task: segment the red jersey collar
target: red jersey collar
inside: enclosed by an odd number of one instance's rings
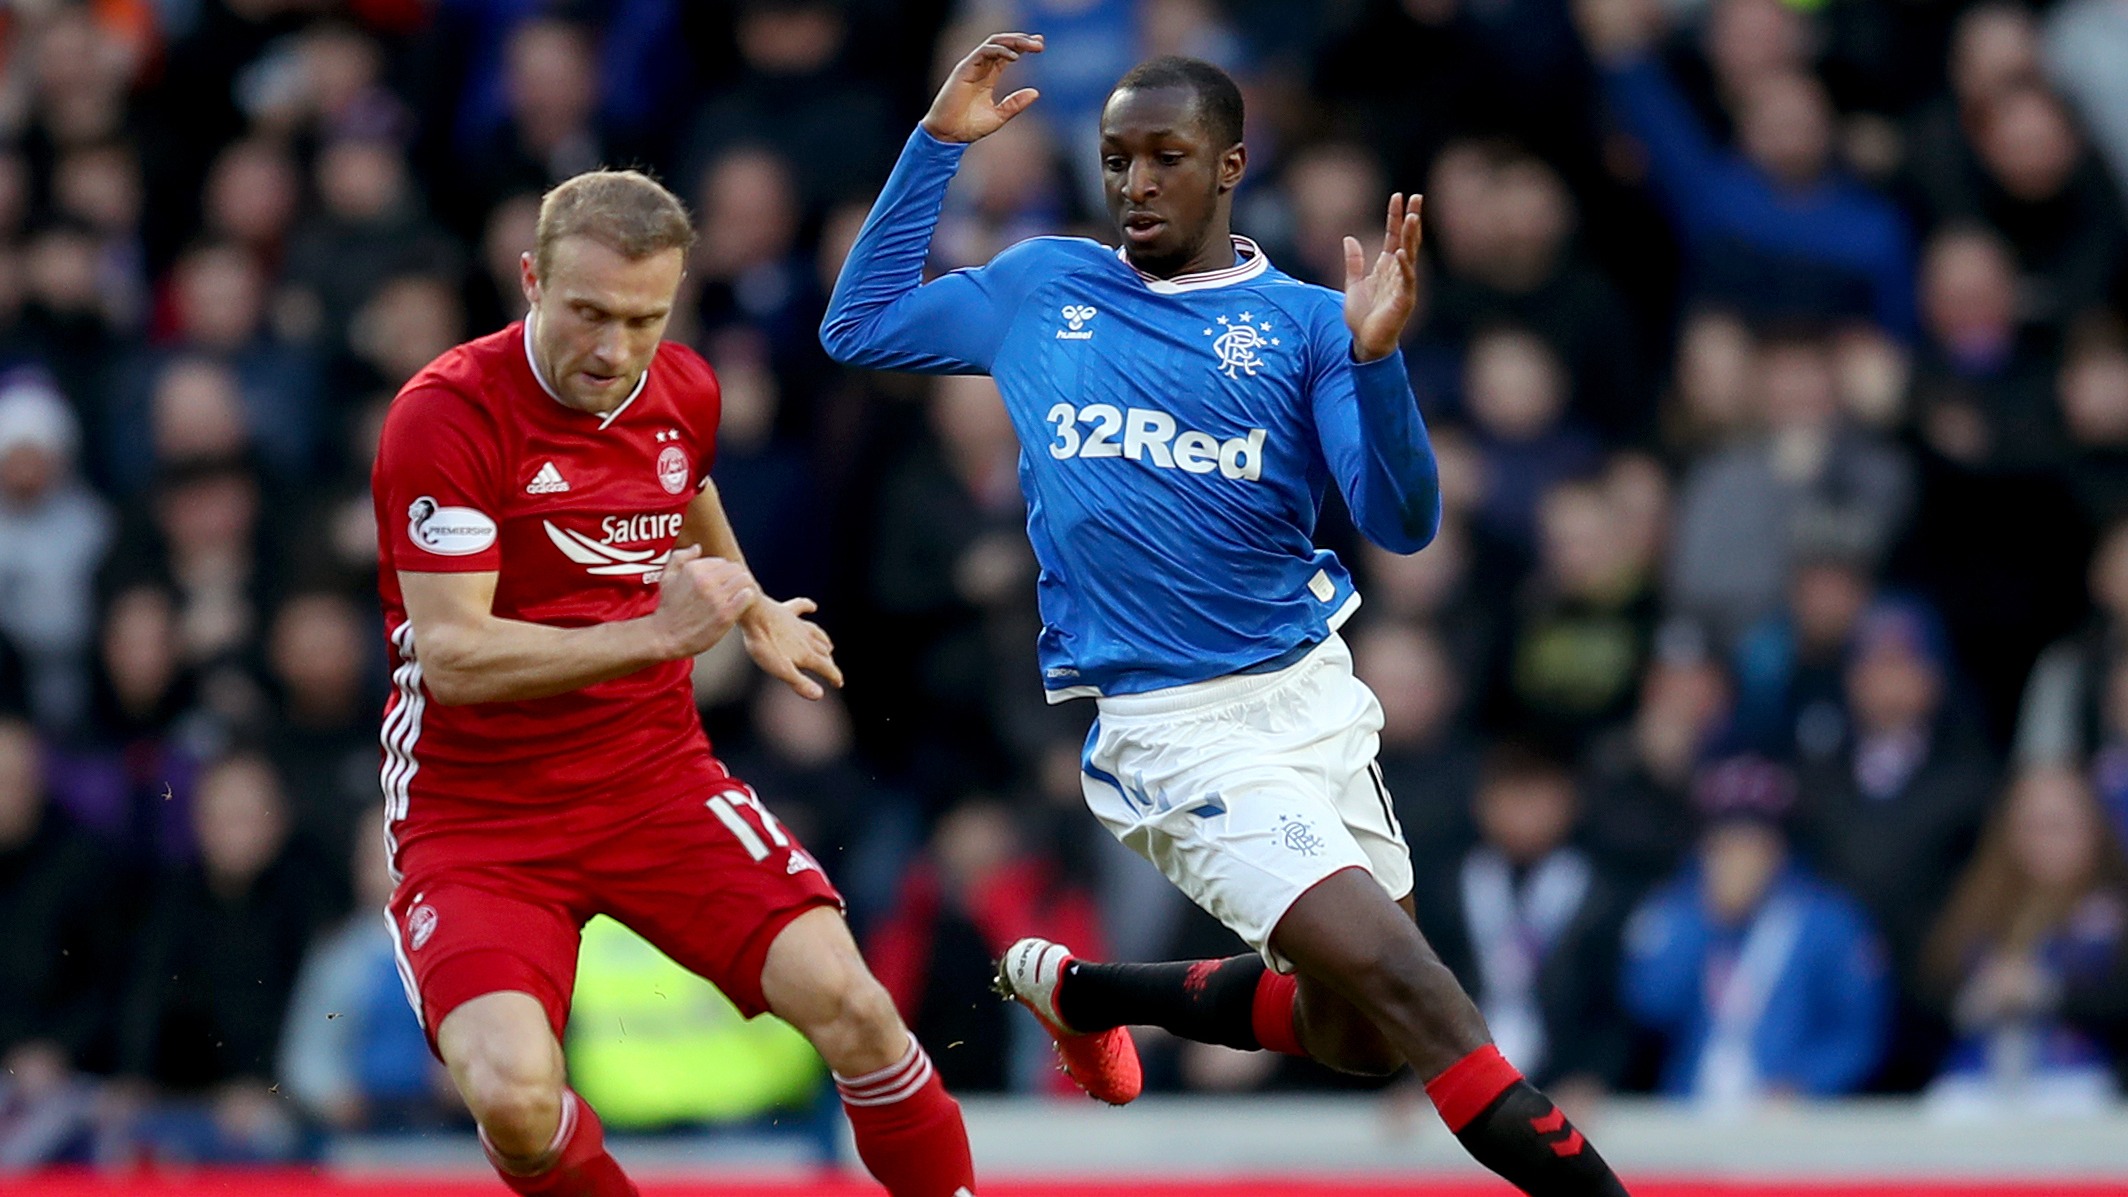
[[[536,310],[528,311],[523,323],[523,336],[526,359],[534,377],[543,391],[560,406],[577,414],[593,415],[566,404],[545,376],[533,351],[533,323],[536,318]],[[647,365],[636,386],[622,403],[609,412],[597,417],[601,431],[606,428],[641,395],[647,386],[648,370]]]

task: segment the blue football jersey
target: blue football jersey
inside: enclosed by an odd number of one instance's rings
[[[1326,638],[1360,603],[1347,569],[1311,539],[1326,487],[1335,479],[1366,536],[1395,551],[1414,552],[1433,537],[1440,514],[1436,465],[1400,354],[1356,364],[1339,293],[1285,276],[1251,242],[1237,237],[1234,267],[1161,281],[1138,272],[1118,251],[1081,238],[1041,237],[1015,245],[984,266],[923,283],[923,267],[943,197],[963,150],[916,131],[845,263],[821,335],[835,359],[876,369],[993,375],[1022,445],[1018,474],[1028,506],[1028,532],[1039,562],[1040,662],[1050,699],[1147,691],[1280,665]]]

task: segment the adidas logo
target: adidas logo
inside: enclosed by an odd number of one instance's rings
[[[799,852],[793,851],[789,856],[786,867],[786,875],[794,875],[807,869],[817,868],[814,862]]]
[[[568,482],[564,479],[552,461],[545,462],[525,490],[530,494],[548,494],[565,492],[570,489]]]

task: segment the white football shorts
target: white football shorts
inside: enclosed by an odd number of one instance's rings
[[[1172,883],[1263,955],[1272,969],[1293,970],[1268,944],[1275,925],[1306,889],[1348,867],[1365,868],[1394,900],[1411,893],[1414,877],[1409,851],[1375,762],[1383,716],[1375,695],[1353,675],[1350,648],[1334,633],[1296,663],[1273,672],[1231,676],[1134,695],[1101,697],[1082,761],[1082,783],[1089,808],[1117,839],[1158,867]]]

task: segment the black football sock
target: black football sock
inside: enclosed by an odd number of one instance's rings
[[[1549,1099],[1532,1086],[1490,1045],[1469,1054],[1425,1086],[1444,1122],[1473,1158],[1532,1197],[1627,1197],[1627,1190],[1581,1133]]]
[[[1263,1047],[1252,1025],[1258,984],[1268,969],[1259,955],[1252,954],[1220,959],[1158,963],[1100,963],[1074,960],[1067,966],[1056,993],[1057,1010],[1071,1030],[1083,1033],[1130,1025],[1156,1026],[1189,1040],[1255,1051]]]

